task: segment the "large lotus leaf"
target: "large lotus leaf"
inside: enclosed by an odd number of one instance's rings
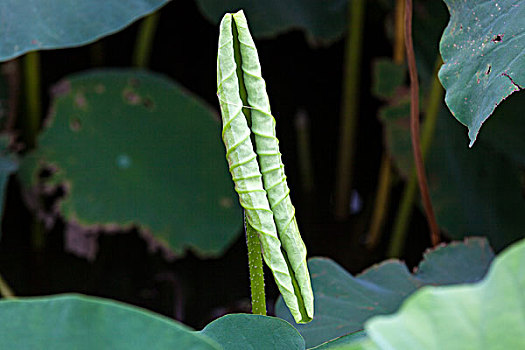
[[[250,349],[257,350],[276,349],[305,350],[305,343],[303,339],[296,329],[287,322],[277,318],[258,315],[244,314],[232,314],[221,317],[209,324],[200,332],[220,344],[224,350]]]
[[[0,61],[6,61],[30,51],[45,49],[53,49],[71,47],[83,45],[120,30],[139,18],[152,12],[165,4],[168,0],[82,0],[78,1],[62,0],[2,0],[0,4],[1,29],[2,33],[0,41]]]
[[[415,293],[407,299],[396,314],[387,316],[378,316],[371,319],[365,324],[367,339],[360,338],[347,349],[364,350],[380,349],[403,350],[440,349],[460,350],[477,349],[522,349],[525,342],[525,309],[523,305],[525,286],[525,276],[523,269],[525,265],[525,241],[521,241],[506,250],[494,260],[486,277],[477,283],[452,286],[428,286]]]
[[[525,7],[522,0],[491,1],[481,0],[462,1],[458,0],[444,0],[448,7],[451,16],[450,21],[442,37],[440,48],[444,63],[440,71],[439,77],[446,90],[446,102],[452,113],[458,120],[469,128],[470,146],[474,143],[482,124],[492,113],[498,104],[514,92],[525,88]]]
[[[60,295],[48,297],[7,299],[0,301],[0,314],[3,320],[0,324],[0,344],[3,349],[74,349],[78,350],[107,349],[117,350],[150,349],[200,349],[205,350],[222,349],[217,343],[181,324],[145,310],[109,300],[78,295]]]
[[[331,43],[341,37],[345,29],[347,0],[326,0],[321,2],[314,0],[274,0],[262,1],[240,0],[196,0],[201,12],[214,24],[218,25],[224,14],[230,12],[236,12],[242,8],[250,22],[250,30],[253,36],[260,38],[269,38],[293,29],[299,29],[304,30],[311,43]]]
[[[358,332],[347,335],[328,341],[320,345],[308,349],[311,350],[350,350],[355,348],[358,349],[360,348],[356,346],[360,346],[361,342],[365,342],[372,343],[372,341],[366,337],[366,334],[363,330]]]
[[[9,153],[7,149],[9,144],[9,140],[10,136],[6,135],[0,135],[0,218],[2,217],[4,204],[5,191],[7,186],[8,180],[10,175],[17,170],[18,166],[17,161],[13,155]],[[1,236],[1,230],[0,233]]]
[[[439,225],[452,238],[459,239],[471,235],[486,236],[495,249],[500,250],[525,235],[525,199],[522,194],[521,171],[525,157],[524,150],[521,146],[523,142],[515,131],[523,129],[521,118],[525,96],[518,94],[505,101],[505,106],[497,110],[490,121],[492,130],[481,136],[477,146],[473,149],[466,148],[462,126],[454,121],[445,107],[442,108],[438,117],[434,138],[426,160],[427,173],[431,197]],[[399,118],[393,122],[386,121],[386,143],[396,165],[403,175],[407,175],[411,169],[412,157],[408,119]]]
[[[493,257],[493,254],[486,240],[479,238],[471,238],[462,243],[457,242],[429,251],[415,273],[411,274],[402,262],[395,260],[388,260],[365,271],[355,278],[334,262],[325,258],[309,259],[309,266],[312,276],[316,314],[312,322],[304,325],[295,325],[305,340],[309,348],[340,336],[362,330],[364,322],[374,315],[394,313],[406,297],[419,288],[429,284],[451,284],[477,281],[483,277]],[[281,300],[276,303],[276,314],[290,322],[294,321]]]
[[[216,255],[222,252],[240,232],[242,215],[237,205],[219,137],[220,127],[216,116],[207,106],[167,78],[147,72],[128,70],[101,70],[72,75],[56,85],[50,116],[44,131],[39,135],[37,150],[25,158],[21,170],[22,181],[30,188],[63,186],[65,193],[57,209],[67,222],[78,228],[112,230],[136,226],[144,234],[151,234],[157,242],[179,255],[188,246],[203,255]],[[50,177],[39,177],[40,170],[48,168],[52,173]]]

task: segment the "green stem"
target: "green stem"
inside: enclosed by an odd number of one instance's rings
[[[252,314],[266,315],[265,285],[264,284],[264,274],[261,250],[261,247],[257,231],[249,224],[245,215],[245,226],[247,243],[248,253],[249,271],[251,292],[252,310]]]
[[[160,16],[160,12],[158,11],[149,15],[143,19],[139,27],[134,51],[133,56],[133,65],[137,67],[144,68],[149,65],[154,38],[158,22]]]
[[[24,71],[25,96],[26,112],[26,119],[24,120],[23,131],[28,149],[35,148],[38,131],[40,125],[42,113],[41,89],[40,57],[38,51],[34,51],[26,54],[23,59]],[[45,240],[41,223],[34,218],[32,230],[32,236],[33,246],[37,251],[43,247]]]
[[[352,169],[354,157],[355,139],[357,124],[359,97],[359,86],[361,66],[362,47],[364,16],[365,4],[365,0],[350,0],[348,4],[348,31],[345,46],[345,60],[343,90],[341,112],[339,149],[335,197],[335,215],[337,219],[342,220],[346,219],[349,214],[349,208],[352,179]]]
[[[25,90],[26,97],[25,98],[27,109],[26,118],[24,128],[25,139],[29,148],[33,148],[36,144],[36,137],[40,124],[41,114],[42,116],[41,96],[40,63],[39,52],[35,51],[26,54],[24,58],[24,68]]]
[[[405,58],[404,35],[405,26],[404,25],[405,0],[396,0],[395,15],[395,31],[394,46],[393,59],[395,63],[400,65],[404,63]]]
[[[388,211],[391,186],[392,181],[391,180],[392,174],[390,157],[385,152],[383,155],[380,168],[378,188],[374,204],[374,211],[372,215],[371,223],[367,237],[366,244],[369,249],[374,248],[378,243],[381,236],[381,231]]]
[[[412,209],[417,193],[417,176],[416,171],[414,168],[402,195],[401,203],[398,210],[394,225],[393,233],[389,248],[387,253],[389,257],[399,257],[402,253],[407,233],[408,225],[411,219]],[[426,117],[421,137],[421,151],[424,160],[433,140],[434,131],[443,95],[443,89],[437,75],[438,70],[442,63],[441,57],[438,57],[435,64],[433,79],[430,94],[427,103],[427,108],[425,112]]]
[[[16,296],[15,295],[10,287],[4,279],[0,273],[0,296],[7,299],[9,298],[13,298]]]

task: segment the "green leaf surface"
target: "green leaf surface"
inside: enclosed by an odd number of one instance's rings
[[[482,125],[501,102],[511,94],[525,88],[525,7],[522,0],[493,1],[479,0],[462,1],[458,0],[444,0],[450,12],[450,21],[441,39],[440,48],[444,63],[439,74],[440,79],[446,90],[446,102],[451,112],[458,120],[469,128],[470,147],[472,146]]]
[[[306,264],[306,250],[298,232],[294,209],[289,199],[289,194],[275,134],[275,121],[271,114],[256,50],[248,29],[244,15],[241,11],[233,15],[227,13],[221,22],[217,68],[217,85],[223,123],[223,138],[230,170],[241,205],[245,210],[247,220],[250,226],[258,232],[262,247],[263,258],[271,270],[281,293],[297,322],[309,322],[313,315],[313,298],[309,276]],[[243,107],[251,113],[251,131]],[[252,131],[257,147],[257,155],[251,141]],[[248,106],[244,106],[242,97],[246,93]]]
[[[104,36],[117,32],[141,17],[153,12],[167,2],[167,0],[98,0],[80,1],[58,0],[28,0],[24,1],[12,0],[5,0],[0,3],[0,18],[2,18],[2,35],[0,41],[0,61],[6,61],[30,51],[46,49],[53,49],[80,46],[94,41]]]
[[[306,261],[307,252],[299,231],[295,215],[295,209],[292,204],[284,170],[284,166],[279,149],[279,142],[276,136],[276,122],[271,113],[268,96],[266,92],[266,84],[261,75],[261,69],[256,48],[249,31],[246,19],[241,12],[234,15],[237,28],[242,60],[243,81],[246,86],[248,103],[250,107],[252,125],[251,130],[254,136],[257,154],[264,185],[282,246],[284,250],[287,263],[291,268],[292,277],[297,283],[305,310],[303,316],[304,321],[311,319],[313,315],[313,295],[311,287],[311,283]]]
[[[278,318],[258,315],[242,314],[232,314],[221,317],[209,324],[200,332],[220,344],[224,350],[238,350],[236,349],[257,350],[283,349],[292,350],[305,350],[305,345],[304,340],[294,327],[292,327],[289,323]]]
[[[509,99],[494,115],[490,120],[490,130],[480,136],[477,147],[469,150],[465,145],[466,137],[461,126],[452,119],[447,109],[443,106],[438,117],[433,143],[426,158],[426,166],[430,193],[439,226],[452,238],[457,239],[472,235],[488,237],[490,244],[497,250],[501,250],[509,244],[525,236],[525,198],[522,193],[522,170],[525,158],[523,143],[519,130],[523,129],[522,114],[525,98],[524,94],[517,94]],[[408,117],[386,122],[385,126],[386,144],[396,166],[404,176],[408,176],[412,162]]]
[[[330,0],[321,2],[314,0],[272,0],[266,1],[234,0],[197,0],[198,5],[205,17],[213,23],[218,24],[225,12],[235,12],[242,8],[250,20],[253,35],[258,38],[270,38],[291,30],[298,29],[303,30],[311,43],[330,43],[340,38],[345,30],[346,0]]]
[[[54,98],[46,128],[38,137],[38,149],[24,159],[21,177],[27,188],[40,190],[63,185],[65,193],[58,206],[59,213],[68,223],[90,230],[104,230],[127,229],[135,225],[143,235],[153,236],[155,242],[178,255],[189,247],[202,256],[216,256],[226,249],[238,234],[242,224],[242,217],[232,189],[218,136],[220,131],[216,115],[203,103],[172,81],[162,76],[142,71],[116,69],[86,72],[67,77],[54,88]],[[46,168],[53,172],[49,178],[38,177],[39,171]]]
[[[364,331],[361,331],[354,333],[337,338],[326,342],[320,345],[308,349],[313,350],[350,350],[355,348],[359,349],[358,344],[365,342],[372,343],[370,339],[367,338]]]
[[[365,321],[376,315],[393,313],[409,295],[424,285],[433,284],[451,284],[477,281],[483,277],[493,257],[493,254],[486,240],[479,238],[470,238],[463,243],[457,242],[427,252],[415,273],[411,274],[402,262],[395,260],[389,260],[368,269],[355,278],[334,262],[325,258],[315,258],[309,260],[315,299],[316,314],[313,321],[305,325],[294,325],[305,339],[307,347],[313,347],[340,336],[362,330]],[[276,315],[290,322],[293,320],[280,299],[276,305]]]
[[[408,298],[395,315],[374,317],[365,324],[367,334],[378,347],[365,345],[356,349],[393,349],[405,350],[436,349],[462,350],[475,349],[521,349],[525,343],[525,309],[523,305],[525,286],[525,276],[523,269],[525,265],[525,241],[520,241],[501,253],[494,261],[486,277],[478,283],[453,286],[425,287]]]
[[[217,350],[222,348],[215,342],[183,325],[145,310],[105,299],[76,295],[60,295],[48,297],[9,299],[0,301],[0,313],[4,321],[0,323],[0,346],[4,349],[34,349],[75,350],[110,349],[114,350],[153,349],[188,349]]]

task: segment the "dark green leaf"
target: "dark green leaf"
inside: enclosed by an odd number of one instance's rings
[[[108,300],[77,295],[63,295],[59,296],[0,300],[0,313],[4,321],[0,323],[0,343],[3,349],[32,349],[77,350],[110,349],[114,350],[173,349],[217,350],[221,348],[217,343],[183,325],[145,310]]]
[[[207,106],[167,78],[151,73],[129,70],[103,70],[79,74],[66,78],[54,88],[54,98],[47,126],[38,139],[38,149],[24,159],[22,177],[27,187],[40,190],[55,186],[63,186],[66,193],[59,203],[59,212],[73,228],[95,231],[125,229],[135,226],[145,235],[152,235],[156,242],[178,254],[182,254],[185,248],[193,248],[199,255],[214,256],[220,254],[240,232],[242,216],[235,199],[223,154],[223,148],[218,137],[220,131],[217,117]],[[40,179],[37,174],[42,167],[52,169],[52,177]]]
[[[525,94],[519,93],[511,96],[499,106],[490,119],[485,123],[486,127],[481,135],[478,142],[486,144],[509,159],[510,160],[521,167],[525,167],[525,136],[525,121],[523,117],[523,113],[525,106]]]
[[[167,0],[98,0],[80,1],[58,0],[27,0],[23,1],[13,0],[5,0],[0,3],[0,15],[2,26],[2,34],[0,42],[0,61],[5,61],[34,50],[63,48],[83,45],[120,30],[141,17],[153,12],[167,2]]]
[[[203,14],[213,23],[218,24],[225,12],[234,12],[243,9],[250,21],[252,33],[255,37],[264,38],[274,37],[279,34],[295,29],[301,29],[305,31],[310,42],[317,43],[330,43],[341,37],[345,30],[346,0],[330,0],[321,2],[314,0],[275,0],[265,1],[233,0],[196,0]]]
[[[444,63],[440,71],[440,79],[447,92],[445,100],[452,113],[458,120],[469,128],[470,146],[475,141],[481,126],[493,112],[497,105],[514,92],[525,88],[525,7],[522,0],[493,1],[479,0],[460,1],[456,0],[444,0],[448,7],[451,17],[440,44],[440,49]]]
[[[295,325],[305,340],[308,348],[340,336],[362,330],[365,321],[376,315],[393,313],[409,295],[422,286],[430,284],[451,284],[476,281],[483,277],[493,257],[493,254],[485,239],[473,238],[461,243],[453,243],[428,252],[415,273],[411,274],[403,263],[393,260],[388,260],[365,271],[355,278],[333,261],[323,258],[310,259],[309,263],[314,291],[316,314],[313,321],[305,325]],[[291,323],[292,319],[280,299],[276,305],[276,314]]]
[[[250,349],[257,350],[275,349],[300,350],[305,350],[305,345],[304,340],[298,332],[289,323],[277,318],[258,315],[240,314],[231,314],[220,318],[207,325],[201,332],[203,334],[212,339],[222,346],[224,350]]]
[[[249,31],[244,12],[240,11],[234,14],[226,14],[221,22],[217,66],[217,86],[223,124],[222,135],[230,170],[241,205],[245,210],[247,224],[258,232],[264,260],[271,270],[281,294],[297,322],[310,322],[313,316],[313,296],[310,279],[306,263],[306,249],[300,235],[295,217],[295,210],[291,202],[275,129],[275,120],[271,114],[265,82],[261,75],[261,69],[256,48]],[[256,146],[255,152],[251,139],[253,135]]]
[[[520,167],[525,159],[518,131],[523,128],[522,115],[524,97],[519,94],[506,101],[502,111],[497,110],[489,122],[494,126],[494,130],[482,135],[475,149],[465,148],[465,136],[460,125],[451,118],[447,109],[443,107],[438,118],[433,142],[426,159],[426,164],[429,187],[438,223],[451,238],[459,239],[471,235],[486,236],[495,249],[500,250],[525,235],[525,199],[522,193],[521,172]],[[403,175],[407,177],[412,165],[412,154],[408,118],[386,123],[386,142],[395,164]]]
[[[363,341],[369,341],[366,337],[365,331],[360,331],[355,333],[354,333],[337,338],[324,343],[318,346],[308,349],[312,350],[349,350],[354,349],[356,343]]]
[[[521,241],[505,251],[495,259],[486,277],[477,284],[441,287],[428,286],[411,295],[395,315],[374,317],[365,324],[367,335],[375,344],[365,343],[360,339],[361,344],[353,349],[381,349],[404,350],[437,349],[457,350],[470,349],[521,349],[525,341],[523,330],[525,326],[525,309],[523,305],[525,285],[525,275],[522,270],[525,265],[525,241]]]

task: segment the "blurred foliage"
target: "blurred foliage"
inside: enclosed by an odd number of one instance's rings
[[[38,139],[38,148],[26,156],[21,166],[20,176],[26,188],[37,196],[52,192],[52,188],[63,187],[64,197],[59,199],[58,212],[48,215],[59,215],[78,229],[69,231],[69,235],[82,235],[82,231],[107,231],[124,230],[136,226],[143,235],[150,236],[161,246],[179,256],[189,247],[202,256],[215,256],[222,253],[237,236],[241,227],[241,215],[228,174],[219,137],[219,122],[211,109],[172,81],[159,75],[142,71],[126,70],[98,70],[67,77],[55,86],[52,113]],[[69,248],[80,254],[93,258],[95,252],[72,245]],[[38,175],[45,169],[51,174],[44,178]]]
[[[484,276],[493,258],[492,250],[485,239],[472,238],[462,242],[456,242],[427,252],[415,272],[411,274],[403,262],[396,260],[389,260],[373,266],[355,277],[350,274],[332,260],[324,258],[314,258],[309,260],[309,266],[312,276],[316,314],[313,321],[305,325],[295,325],[306,341],[307,347],[315,346],[340,336],[362,330],[366,321],[373,316],[395,312],[404,300],[418,289],[426,285],[443,285],[476,282]],[[292,323],[293,319],[280,298],[276,305],[276,314]]]

